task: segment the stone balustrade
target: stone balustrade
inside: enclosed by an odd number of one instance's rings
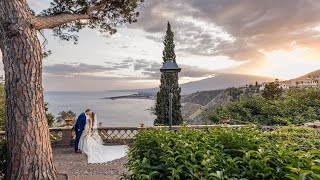
[[[98,130],[100,135],[105,143],[120,144],[127,144],[132,142],[135,136],[139,130],[146,130],[156,128],[164,129],[168,129],[168,126],[151,126],[149,127],[99,127]],[[75,134],[71,126],[67,126],[63,127],[58,127],[50,128],[50,134],[51,142],[53,146],[60,145],[65,145],[69,146],[74,143]],[[177,126],[173,126],[172,129],[177,130],[183,128],[205,129],[206,128],[215,128],[219,127],[230,128],[251,127],[253,126],[241,125],[230,125],[227,124],[223,125],[199,125]],[[281,126],[262,126],[261,129],[264,130],[275,130]],[[0,131],[0,140],[5,139],[5,131]]]
[[[168,128],[168,126],[151,126],[149,127],[99,127],[98,130],[100,135],[105,143],[118,144],[127,144],[132,142],[134,138],[134,137],[138,132],[139,130],[157,128],[162,128],[160,129]],[[50,128],[50,136],[52,145],[69,145],[73,144],[75,136],[75,134],[72,128],[72,126],[66,126],[64,127],[58,127]],[[220,126],[218,125],[191,125],[187,126],[173,126],[172,128],[173,130],[177,130],[181,128],[194,128],[198,129],[209,128],[214,128]],[[245,127],[242,125],[224,125],[224,127],[233,128]],[[0,131],[0,140],[5,138],[5,133],[4,131]]]
[[[100,135],[105,143],[116,143],[125,144],[130,143],[132,142],[134,137],[138,132],[138,130],[141,128],[135,127],[99,127],[98,130]]]
[[[70,126],[66,126],[64,127],[59,127],[49,128],[50,132],[50,137],[52,146],[53,145],[70,145],[72,142],[73,137],[72,132],[72,127]]]
[[[99,134],[105,143],[112,144],[127,144],[132,142],[134,137],[137,133],[140,128],[136,127],[99,127],[98,130]],[[50,132],[51,140],[52,145],[68,145],[73,144],[75,138],[75,134],[74,131],[71,126],[68,126],[64,127],[60,127],[50,128]]]
[[[134,137],[138,132],[139,130],[157,128],[162,128],[160,129],[168,128],[168,126],[153,126],[149,127],[99,127],[98,130],[100,135],[104,142],[104,143],[113,144],[127,144],[132,142],[134,138]],[[53,146],[54,145],[69,145],[73,143],[74,139],[74,133],[71,127],[61,127],[57,128],[50,128],[51,138]],[[218,125],[191,125],[187,126],[173,126],[172,128],[173,130],[177,130],[181,128],[194,128],[198,129],[209,128],[214,128],[220,126]],[[225,125],[224,127],[234,128],[245,127],[244,125]]]

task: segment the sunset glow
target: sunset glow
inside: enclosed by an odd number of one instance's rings
[[[265,56],[264,68],[254,72],[254,74],[266,76],[270,76],[275,78],[290,79],[295,78],[316,70],[319,69],[319,62],[317,57],[312,56],[309,49],[303,48],[297,48],[291,51],[279,50],[268,52],[261,51]]]
[[[72,43],[61,42],[52,36],[51,31],[45,31],[45,35],[49,42],[47,48],[54,53],[44,61],[44,85],[46,89],[56,89],[58,82],[57,78],[65,79],[64,84],[69,89],[77,88],[68,81],[81,77],[85,83],[90,79],[95,79],[90,83],[92,89],[100,90],[104,89],[135,88],[151,88],[159,86],[160,69],[162,62],[163,38],[165,33],[167,21],[170,21],[174,33],[175,51],[177,58],[177,62],[182,68],[180,76],[180,83],[185,83],[205,79],[219,73],[232,74],[240,74],[264,76],[283,79],[290,79],[298,77],[320,68],[320,21],[317,15],[319,11],[316,7],[320,7],[320,2],[303,1],[304,9],[300,8],[298,1],[286,1],[282,3],[270,3],[270,1],[260,1],[250,0],[239,3],[235,1],[215,1],[209,4],[207,0],[192,1],[177,0],[173,4],[169,1],[160,1],[156,0],[144,2],[137,23],[121,25],[117,28],[118,32],[114,35],[102,34],[95,30],[83,29],[79,34],[79,42],[77,46]],[[31,7],[38,13],[49,7],[49,0],[28,0]],[[100,84],[108,84],[111,86],[105,87]],[[126,82],[125,86],[119,82]],[[80,68],[85,72],[79,72]]]

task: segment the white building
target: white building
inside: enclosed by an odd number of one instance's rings
[[[302,88],[308,87],[315,88],[319,88],[320,86],[320,77],[316,77],[314,78],[304,78],[294,79],[283,81],[278,81],[278,79],[275,80],[275,83],[279,85],[280,88],[284,89],[288,89],[293,87]],[[261,87],[260,86],[260,90],[262,90],[264,89],[266,84],[269,84],[267,83],[263,83]]]

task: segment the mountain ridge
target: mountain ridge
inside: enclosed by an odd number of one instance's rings
[[[235,74],[219,73],[221,74],[217,74],[213,77],[207,78],[202,80],[185,83],[180,85],[182,90],[182,94],[185,95],[191,94],[198,91],[205,91],[223,89],[230,87],[239,87],[251,84],[255,84],[256,82],[261,83],[266,82],[270,82],[274,81],[274,78],[270,77],[262,76],[251,75],[241,74]],[[158,92],[159,88],[150,88],[146,89],[141,89],[133,90],[141,93],[151,93],[155,94]]]
[[[182,112],[184,112],[184,118],[188,124],[209,124],[213,122],[211,122],[206,117],[205,119],[205,114],[209,112],[213,109],[218,106],[226,103],[233,99],[232,94],[233,94],[232,89],[236,89],[231,87],[228,87],[223,89],[217,90],[203,91],[195,92],[191,94],[184,96],[183,95],[182,101],[183,103]],[[320,77],[320,70],[316,70],[316,71],[311,72],[299,77],[290,80],[298,80],[304,78],[313,78]]]
[[[270,82],[274,81],[274,78],[270,77],[262,76],[251,75],[241,74],[234,74],[220,73],[222,74],[217,74],[216,76],[197,81],[186,83],[181,85],[182,90],[183,94],[190,94],[194,92],[201,91],[205,91],[223,89],[231,87],[239,87],[251,84],[255,84],[256,82],[261,83],[266,82]]]
[[[308,78],[309,77],[313,78],[320,77],[320,69],[318,70],[316,70],[306,74],[297,78],[294,79],[297,79]]]

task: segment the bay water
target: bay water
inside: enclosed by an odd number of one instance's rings
[[[150,108],[154,106],[154,100],[148,99],[118,99],[114,100],[108,99],[102,99],[108,97],[120,96],[133,94],[136,92],[112,92],[108,91],[90,92],[69,92],[71,91],[63,92],[55,92],[45,91],[44,96],[45,102],[49,102],[49,112],[53,114],[56,118],[59,112],[64,111],[68,111],[70,110],[76,113],[77,116],[88,108],[95,112],[96,112],[98,122],[102,122],[102,126],[107,127],[138,127],[142,123],[146,126],[152,126],[155,116],[151,114]]]

